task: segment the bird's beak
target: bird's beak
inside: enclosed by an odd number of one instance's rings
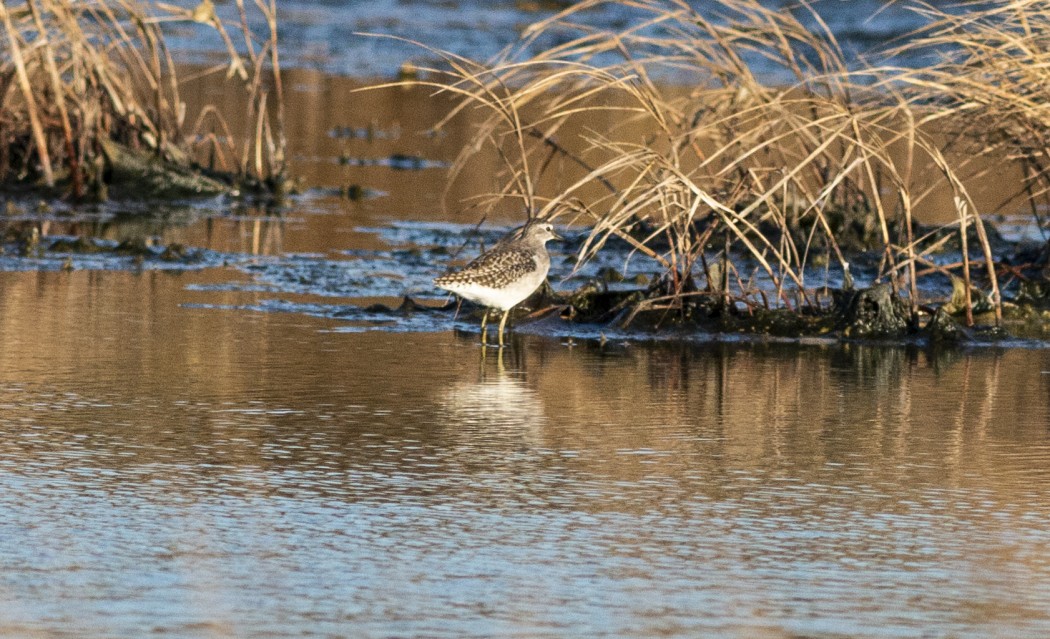
[[[564,237],[552,229],[551,233],[553,237],[552,239],[562,241],[565,239]]]

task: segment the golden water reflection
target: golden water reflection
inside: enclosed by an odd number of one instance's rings
[[[11,387],[5,420],[19,413],[18,394],[71,386],[101,402],[110,395],[147,398],[157,407],[189,412],[150,411],[134,404],[106,407],[113,423],[134,423],[145,418],[169,426],[183,423],[194,404],[285,411],[280,421],[316,421],[320,405],[329,407],[325,420],[360,421],[347,406],[386,406],[393,428],[402,408],[413,414],[437,407],[447,420],[517,424],[537,445],[556,450],[582,448],[601,460],[616,459],[615,472],[639,472],[652,461],[618,455],[618,451],[650,449],[672,455],[661,464],[684,468],[683,456],[769,463],[788,457],[817,467],[863,454],[872,465],[930,454],[946,482],[996,472],[988,458],[997,454],[996,442],[1047,437],[1050,396],[1050,357],[1042,350],[976,349],[970,351],[862,346],[608,344],[571,347],[556,340],[521,337],[504,353],[477,348],[475,335],[323,332],[339,323],[295,314],[231,312],[183,306],[205,302],[224,305],[251,304],[269,296],[262,292],[186,290],[186,282],[229,281],[229,272],[184,273],[148,272],[7,273],[0,283],[0,379]],[[201,410],[201,419],[222,420],[221,411]],[[76,411],[76,404],[28,410]]]
[[[1050,626],[1050,489],[1050,353],[1034,350],[947,351],[859,346],[576,344],[518,333],[504,352],[479,350],[474,333],[342,333],[334,321],[293,314],[234,312],[196,306],[256,302],[264,293],[187,290],[186,281],[228,280],[229,273],[6,273],[0,280],[0,591],[0,636],[87,634],[119,636],[208,633],[239,636],[325,632],[361,636],[539,636],[553,627],[613,636],[906,636],[934,626],[959,636],[1040,637]]]

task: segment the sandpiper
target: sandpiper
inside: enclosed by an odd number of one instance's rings
[[[549,222],[534,220],[510,233],[492,248],[479,256],[460,270],[439,277],[434,280],[435,285],[486,307],[481,324],[482,345],[487,344],[486,324],[490,308],[504,311],[499,327],[499,346],[503,346],[504,327],[511,309],[529,296],[544,282],[550,267],[550,258],[546,248],[546,242],[553,239],[562,239],[555,231]]]

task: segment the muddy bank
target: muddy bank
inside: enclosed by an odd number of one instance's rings
[[[333,217],[325,215],[288,216],[234,215],[210,209],[177,211],[144,225],[141,214],[100,220],[51,210],[45,214],[14,206],[0,240],[0,270],[197,270],[214,267],[230,281],[206,284],[187,283],[191,290],[246,296],[243,302],[200,303],[216,310],[303,314],[338,319],[345,331],[477,331],[483,310],[445,295],[431,285],[434,277],[492,245],[508,228],[448,223],[395,222],[374,226],[351,226],[332,234]],[[947,275],[931,277],[919,304],[913,305],[889,285],[875,281],[872,254],[852,256],[851,288],[843,274],[830,267],[808,273],[806,279],[820,285],[807,287],[804,295],[780,291],[766,278],[739,277],[714,250],[705,257],[707,273],[699,265],[677,284],[659,273],[658,265],[643,256],[631,256],[630,244],[613,242],[594,260],[578,264],[577,249],[586,229],[564,229],[567,240],[552,248],[551,283],[513,311],[512,329],[578,339],[617,339],[877,341],[887,343],[935,342],[948,344],[1009,343],[1017,339],[1050,342],[1050,248],[1013,241],[1013,250],[1000,256],[996,267],[1011,279],[1004,289],[1004,317],[998,328],[988,298],[977,290],[971,290],[972,325],[968,325],[962,282]],[[754,270],[745,258],[734,255],[731,260],[742,273]],[[947,251],[937,259],[948,266],[960,259],[957,252]],[[307,197],[301,206],[319,206]],[[676,285],[685,292],[675,297]]]
[[[566,336],[655,336],[690,339],[718,336],[788,339],[960,344],[1005,343],[1018,339],[1046,341],[1050,331],[1050,245],[1008,240],[996,233],[998,249],[1003,252],[995,266],[1005,279],[1002,319],[997,319],[989,298],[975,286],[967,297],[962,280],[952,274],[952,266],[962,258],[949,246],[937,255],[942,272],[930,278],[919,301],[913,304],[900,288],[875,280],[876,254],[851,252],[849,275],[826,266],[822,285],[797,293],[776,290],[770,282],[754,277],[746,286],[736,272],[752,268],[744,256],[733,255],[730,270],[717,253],[705,258],[707,273],[696,270],[674,282],[671,276],[646,271],[644,259],[629,260],[630,245],[611,243],[598,263],[576,264],[574,252],[583,231],[568,234],[568,240],[555,255],[551,281],[512,312],[513,325],[520,329]],[[420,313],[432,316],[435,324],[453,323],[464,330],[476,330],[484,311],[472,304],[438,296],[429,287],[429,278],[438,272],[433,265],[459,260],[448,248],[464,236],[446,227],[401,224],[381,232],[394,243],[402,243],[383,260],[380,270],[399,269],[415,289],[396,303],[367,304],[366,313],[395,320],[411,317],[418,327]],[[495,235],[483,234],[478,241],[491,242]],[[342,315],[359,317],[356,310]]]
[[[947,305],[911,312],[909,305],[884,284],[864,289],[828,291],[829,305],[796,309],[753,308],[724,302],[717,293],[698,294],[681,303],[665,303],[664,297],[653,297],[651,289],[608,290],[598,285],[589,285],[580,290],[561,295],[545,288],[512,311],[512,326],[519,330],[544,333],[571,338],[597,338],[682,340],[761,339],[880,342],[890,344],[928,343],[945,344],[985,344],[1036,337],[1050,329],[1050,313],[1027,306],[1016,306],[1009,319],[997,327],[990,323],[966,327],[963,315],[950,313]],[[470,303],[452,301],[436,306],[405,297],[398,305],[374,304],[364,308],[364,313],[393,320],[427,314],[461,319],[459,328],[466,331],[476,330],[485,310]],[[360,318],[360,312],[332,314],[334,317]]]

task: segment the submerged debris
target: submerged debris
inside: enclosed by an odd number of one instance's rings
[[[364,308],[364,313],[407,316],[419,312],[425,313],[430,312],[452,310],[457,306],[455,302],[450,302],[440,307],[431,306],[418,303],[407,295],[403,297],[399,306],[394,307],[379,303],[373,304]],[[335,313],[336,318],[342,315]],[[347,314],[344,310],[343,315]]]

